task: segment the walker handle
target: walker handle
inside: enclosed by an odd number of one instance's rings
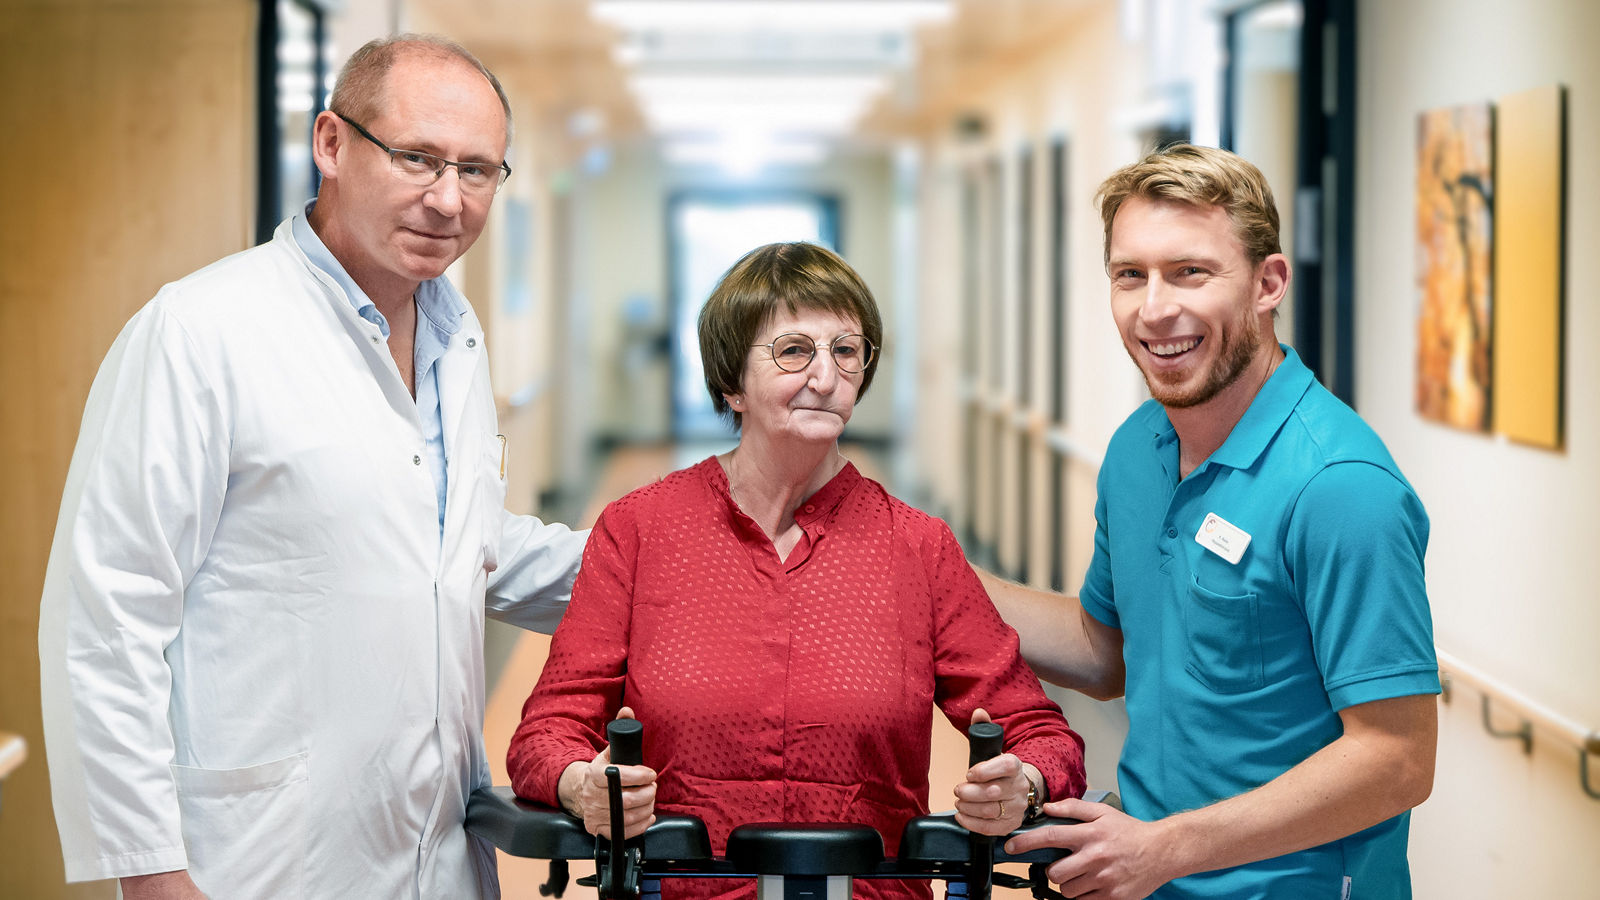
[[[1001,726],[992,722],[973,723],[968,730],[969,746],[969,767],[1000,755],[1003,749],[1003,730]]]
[[[615,719],[606,725],[607,739],[610,746],[609,760],[614,764],[632,766],[642,765],[642,723],[635,719]]]
[[[642,765],[642,724],[634,719],[616,719],[606,725],[610,764],[606,768],[609,806],[610,838],[596,840],[596,868],[598,893],[602,900],[637,900],[641,897],[640,868],[642,857],[642,838],[627,842],[621,837],[623,816],[622,791],[618,766]]]
[[[994,837],[973,833],[969,836],[970,852],[968,867],[967,900],[990,900],[993,881],[993,848],[996,842]],[[1000,755],[1003,749],[1003,728],[994,722],[972,723],[968,730],[969,748],[969,767]]]

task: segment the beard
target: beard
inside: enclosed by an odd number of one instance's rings
[[[1220,346],[1215,358],[1199,384],[1192,387],[1184,387],[1190,376],[1183,372],[1154,374],[1141,365],[1151,396],[1166,408],[1187,409],[1204,404],[1235,383],[1248,367],[1261,347],[1261,328],[1255,316],[1247,311],[1234,322],[1223,328],[1217,336]]]

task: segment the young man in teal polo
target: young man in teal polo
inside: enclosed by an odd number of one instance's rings
[[[1099,475],[1094,557],[1077,599],[985,579],[993,599],[1022,636],[1024,654],[1043,678],[1103,699],[1126,694],[1129,727],[1117,781],[1126,812],[1072,798],[1047,805],[1046,812],[1084,823],[1043,829],[1012,841],[1014,852],[1048,844],[1075,851],[1049,870],[1067,897],[1131,898],[1410,898],[1406,848],[1410,809],[1428,797],[1433,780],[1439,684],[1422,567],[1429,522],[1417,497],[1372,429],[1318,383],[1294,351],[1276,342],[1273,316],[1291,281],[1270,189],[1257,167],[1227,151],[1178,144],[1114,173],[1099,189],[1113,317],[1153,396],[1115,432]]]

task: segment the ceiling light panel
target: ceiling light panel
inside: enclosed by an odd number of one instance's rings
[[[752,65],[871,69],[906,66],[912,61],[912,42],[906,32],[800,32],[782,33],[771,31],[673,31],[626,32],[614,47],[617,61],[627,66],[643,68],[656,67]]]
[[[630,69],[629,85],[650,130],[663,138],[711,140],[718,149],[675,150],[675,157],[771,157],[774,146],[801,140],[837,140],[848,134],[886,88],[890,78],[913,63],[914,28],[947,20],[954,14],[949,0],[594,0],[591,14],[616,31],[615,56]]]
[[[883,88],[884,81],[880,76],[844,75],[780,75],[750,74],[738,79],[708,75],[640,75],[630,80],[636,96],[646,102],[714,99],[782,104],[822,100],[839,103],[864,102]]]
[[[591,9],[596,18],[628,31],[744,31],[759,30],[784,32],[815,31],[840,33],[854,31],[903,31],[928,23],[948,20],[952,13],[950,0],[737,0],[596,0]]]
[[[698,134],[734,131],[745,133],[763,133],[779,137],[803,135],[838,136],[848,131],[863,112],[863,104],[845,104],[823,100],[778,105],[767,102],[744,102],[717,100],[696,101],[661,101],[644,105],[644,113],[653,130],[671,134]]]

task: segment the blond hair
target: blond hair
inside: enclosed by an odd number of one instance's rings
[[[1234,232],[1253,265],[1258,265],[1269,255],[1281,253],[1279,214],[1266,178],[1256,166],[1230,151],[1181,143],[1159,149],[1141,160],[1116,171],[1100,185],[1096,197],[1104,225],[1105,237],[1104,255],[1108,263],[1113,222],[1118,209],[1130,198],[1176,202],[1198,207],[1221,206],[1234,226]]]

